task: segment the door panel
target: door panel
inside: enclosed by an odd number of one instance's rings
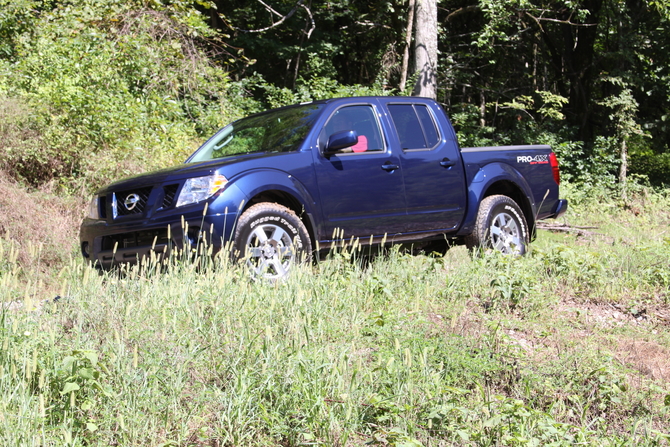
[[[397,132],[400,145],[402,149],[401,162],[408,216],[405,232],[440,230],[446,232],[457,229],[465,213],[466,195],[463,169],[457,144],[451,136],[440,135],[435,119],[427,106],[420,104],[388,104],[390,116]]]
[[[446,232],[457,229],[463,217],[465,211],[466,193],[463,181],[464,175],[460,162],[449,167],[441,164],[448,164],[455,161],[446,157],[435,157],[435,152],[431,151],[405,152],[401,161],[404,179],[406,198],[408,205],[408,224],[406,231],[442,230]],[[446,152],[445,148],[438,147],[435,151]]]
[[[327,122],[319,136],[319,151],[315,151],[315,168],[322,210],[325,224],[320,240],[332,240],[335,229],[342,229],[344,238],[356,237],[365,238],[387,234],[389,238],[402,231],[406,223],[406,207],[404,197],[404,187],[399,158],[391,153],[381,130],[375,108],[371,105],[346,106],[335,111]],[[326,143],[331,134],[353,129],[359,137],[359,143],[336,154],[328,156],[323,155]]]

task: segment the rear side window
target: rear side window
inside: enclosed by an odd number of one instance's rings
[[[393,121],[399,138],[402,149],[408,150],[415,149],[428,149],[436,146],[439,140],[439,134],[433,119],[428,109],[425,105],[417,104],[393,104],[388,106]]]
[[[438,144],[439,138],[438,132],[434,122],[431,115],[426,106],[420,105],[415,105],[414,108],[418,116],[421,123],[425,138],[427,143],[427,147],[431,148]]]

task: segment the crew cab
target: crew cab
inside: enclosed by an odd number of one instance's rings
[[[224,249],[246,262],[254,275],[273,279],[286,276],[297,262],[308,260],[341,242],[356,240],[360,246],[384,243],[420,243],[448,238],[472,247],[485,247],[512,254],[524,254],[534,234],[536,220],[558,217],[567,210],[567,201],[559,198],[559,165],[549,145],[460,148],[452,125],[440,105],[431,99],[412,97],[353,97],[317,101],[275,109],[243,118],[222,128],[180,165],[118,181],[96,191],[80,230],[81,255],[102,269],[204,245],[214,254]]]

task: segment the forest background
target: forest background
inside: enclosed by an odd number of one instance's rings
[[[653,185],[667,184],[670,173],[670,57],[669,2],[646,0],[591,0],[579,1],[493,0],[275,1],[43,0],[0,0],[0,170],[27,186],[77,194],[87,193],[118,177],[179,162],[218,128],[245,114],[292,103],[337,96],[411,94],[419,77],[417,58],[425,43],[433,40],[438,59],[430,62],[435,88],[431,93],[450,115],[463,146],[535,143],[551,144],[559,155],[565,180],[582,184],[614,184],[627,173]],[[430,16],[419,16],[424,5]]]

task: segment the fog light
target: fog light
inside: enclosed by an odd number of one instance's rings
[[[188,230],[186,237],[187,240],[185,242],[189,244],[192,248],[196,248],[198,245],[200,241],[200,228],[198,227],[189,227]]]
[[[81,250],[82,254],[85,258],[89,258],[90,257],[89,248],[89,243],[87,242],[83,242],[81,246]]]

